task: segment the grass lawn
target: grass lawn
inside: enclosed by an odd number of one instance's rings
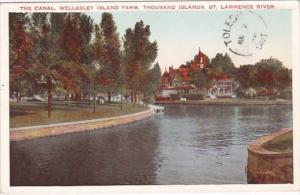
[[[20,103],[12,102],[10,104],[10,128],[38,125],[52,124],[56,123],[76,121],[92,119],[104,118],[130,114],[142,111],[147,110],[147,107],[138,105],[127,104],[123,104],[123,109],[121,110],[120,104],[107,104],[97,105],[95,114],[93,111],[93,104],[85,102],[86,103],[71,103],[69,107],[67,102],[53,102],[51,119],[48,118],[47,102],[24,102]]]
[[[266,143],[263,147],[264,148],[271,151],[282,152],[288,152],[293,150],[293,134],[294,133],[290,132],[286,134],[285,134],[274,139]]]

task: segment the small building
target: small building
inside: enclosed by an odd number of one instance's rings
[[[255,89],[251,87],[250,87],[246,89],[245,92],[244,91],[246,97],[253,98],[258,95],[257,94],[257,93]]]
[[[216,76],[212,78],[212,87],[208,90],[208,94],[211,98],[224,97],[235,97],[234,91],[237,87],[236,84],[233,79],[229,78],[228,77],[226,74],[223,74],[217,77]]]

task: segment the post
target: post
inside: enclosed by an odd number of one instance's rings
[[[52,104],[52,93],[51,95],[52,91],[52,82],[51,78],[48,78],[47,80],[47,84],[48,100],[48,118],[51,118]]]
[[[70,110],[70,106],[71,96],[72,95],[68,94],[68,110]]]
[[[96,108],[96,97],[95,84],[95,78],[94,81],[94,87],[93,85],[94,91],[94,107],[93,111],[95,114]]]

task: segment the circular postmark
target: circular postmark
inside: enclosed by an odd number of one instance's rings
[[[261,16],[256,13],[252,11],[238,11],[228,16],[224,23],[225,24],[222,32],[222,36],[224,41],[225,46],[233,53],[237,55],[244,56],[251,56],[257,52],[257,51],[262,50],[267,40],[268,35],[267,32],[267,26],[265,22]]]

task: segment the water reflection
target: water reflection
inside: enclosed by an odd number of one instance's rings
[[[292,126],[292,106],[225,106],[217,105],[211,106],[207,105],[199,106],[171,105],[165,107],[165,114],[156,116],[150,119],[127,125],[108,129],[86,132],[12,143],[11,148],[11,185],[103,185],[126,184],[235,184],[246,183],[246,176],[244,170],[247,158],[247,145],[259,136],[273,132],[280,128]]]
[[[136,124],[110,129],[59,136],[19,142],[11,144],[11,181],[12,185],[100,185],[123,184],[154,184],[157,164],[156,160],[156,150],[159,140],[157,125],[151,121],[146,120],[139,123],[139,125],[146,126],[150,129],[137,128]]]

